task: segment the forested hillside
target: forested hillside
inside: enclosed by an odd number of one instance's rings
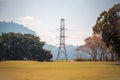
[[[31,30],[24,26],[13,22],[7,22],[3,21],[5,22],[0,22],[0,32],[7,33],[12,32],[26,34],[31,34],[36,35],[36,32]]]

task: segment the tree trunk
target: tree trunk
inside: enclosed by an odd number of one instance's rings
[[[113,60],[117,61],[117,54],[115,52],[115,59]]]
[[[109,61],[108,56],[106,54],[105,59],[107,61]]]
[[[102,54],[100,54],[99,59],[101,62],[102,60]]]
[[[103,52],[103,61],[105,61],[105,54]]]
[[[115,54],[111,53],[111,61],[114,61],[114,55]]]
[[[118,55],[118,64],[120,64],[120,54],[116,54]]]
[[[101,57],[101,61],[104,61],[104,54],[102,50]]]

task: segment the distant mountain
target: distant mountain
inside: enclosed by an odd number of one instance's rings
[[[35,32],[31,30],[26,27],[25,27],[22,25],[15,23],[11,22],[7,22],[3,21],[5,22],[0,22],[0,33],[3,32],[5,33],[12,32],[26,34],[31,34],[36,35],[36,33]]]
[[[76,49],[76,46],[71,45],[67,45],[66,48],[69,61],[70,60],[72,60],[80,56],[83,58],[89,58],[89,55],[82,51],[78,51],[74,50]],[[53,55],[53,60],[55,60],[57,56],[58,51],[58,47],[52,45],[46,44],[44,47],[44,49],[51,50],[51,51]]]

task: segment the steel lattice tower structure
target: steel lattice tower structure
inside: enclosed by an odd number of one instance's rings
[[[62,18],[60,21],[60,38],[59,47],[56,60],[68,60],[66,48],[65,43],[65,20]]]

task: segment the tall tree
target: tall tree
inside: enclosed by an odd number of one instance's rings
[[[115,5],[107,11],[102,12],[98,18],[94,27],[93,28],[94,33],[97,33],[101,34],[103,39],[107,46],[107,47],[112,48],[112,49],[116,54],[117,52],[118,59],[120,64],[120,3]]]

